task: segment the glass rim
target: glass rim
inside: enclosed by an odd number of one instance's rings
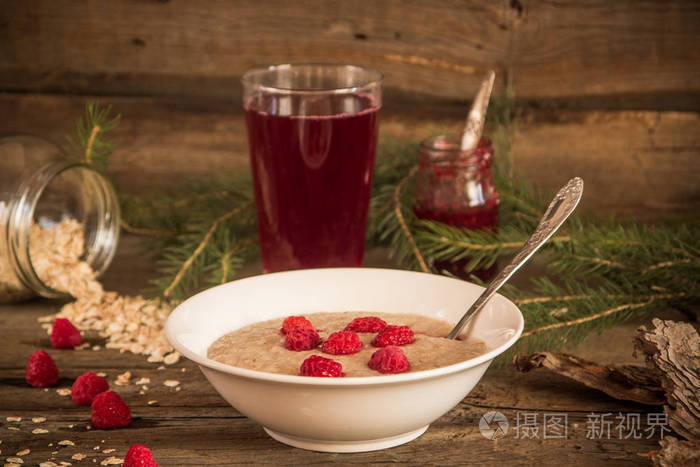
[[[245,72],[241,78],[241,81],[244,86],[250,86],[260,91],[282,94],[341,94],[352,93],[371,86],[383,83],[384,76],[382,72],[372,68],[353,65],[332,63],[316,62],[309,63],[290,63],[254,68]],[[371,77],[354,86],[340,87],[306,88],[296,88],[264,85],[251,80],[251,78],[274,72],[288,70],[311,67],[344,69],[368,73]]]

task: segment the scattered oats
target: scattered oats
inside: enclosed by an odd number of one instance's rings
[[[163,362],[167,365],[171,365],[178,362],[180,358],[180,354],[176,351],[170,353],[163,358]]]
[[[21,422],[22,418],[23,417],[19,417],[11,416],[12,417],[8,417],[5,419],[9,422]]]
[[[90,343],[88,342],[84,342],[78,346],[74,347],[75,350],[82,350],[86,349],[90,347]]]
[[[183,371],[183,373],[187,371],[187,369],[183,367],[181,370],[182,373]]]
[[[175,391],[178,392],[181,390],[181,387],[179,386],[175,388]]]
[[[59,451],[52,451],[51,454],[54,455],[58,454]]]
[[[119,465],[123,463],[124,459],[119,458],[112,456],[109,457],[100,462],[101,465]]]
[[[163,384],[168,387],[175,387],[179,385],[181,383],[177,380],[166,380]]]
[[[91,430],[92,428],[93,427],[89,424],[87,425],[86,426],[86,430]]]
[[[146,377],[142,377],[136,381],[135,384],[138,385],[142,385],[149,384],[150,382],[150,378]]]
[[[18,457],[9,457],[5,459],[7,460],[5,461],[16,464],[23,464],[24,460]]]
[[[107,376],[108,375],[104,372],[99,372],[95,374],[98,376],[103,377],[103,378]]]
[[[131,377],[131,371],[127,371],[123,373],[118,375],[116,379],[115,384],[119,386],[124,386],[129,384]]]
[[[141,388],[146,391],[150,388],[149,387],[148,385],[145,385]]]
[[[142,390],[140,390],[139,393],[141,395],[145,395],[146,393],[146,391]]]
[[[39,467],[57,467],[57,464],[53,462],[49,461],[47,461],[39,464]]]
[[[44,392],[48,392],[49,389],[48,388],[44,388],[43,390]]]
[[[75,446],[74,442],[73,442],[69,440],[62,440],[57,443],[57,444],[63,446]]]
[[[87,457],[85,454],[79,453],[75,453],[71,458],[71,459],[76,460],[81,460]]]
[[[103,439],[99,442],[104,443],[105,443],[105,440]]]
[[[71,389],[69,388],[59,388],[55,391],[61,396],[67,396],[71,395]]]
[[[105,291],[88,263],[80,259],[84,252],[84,227],[76,220],[67,220],[46,231],[36,224],[30,227],[30,245],[38,250],[39,256],[29,251],[37,273],[46,284],[75,296],[75,301],[65,304],[57,314],[39,318],[40,323],[48,324],[56,318],[67,318],[81,331],[93,330],[106,339],[105,345],[93,345],[91,350],[99,350],[103,347],[147,356],[150,362],[162,362],[165,356],[175,360],[175,352],[168,342],[164,332],[165,321],[171,310],[170,306],[158,300],[145,299],[141,296],[120,295],[115,292]],[[4,284],[0,276],[0,293]],[[46,326],[47,333],[50,333],[50,326]]]
[[[33,432],[31,433],[36,434],[42,434],[49,433],[49,430],[44,429],[40,428],[37,428],[31,431]]]
[[[13,426],[7,426],[8,430],[15,431],[22,431],[18,428]]]
[[[74,428],[74,424],[69,424],[71,425],[68,425],[69,430],[70,429]]]
[[[111,449],[106,449],[101,452],[108,454],[116,451],[116,449],[110,448]]]
[[[159,402],[156,400],[150,400],[146,403],[149,405],[157,405]]]
[[[162,365],[158,367],[157,370],[165,370],[166,368],[166,367]]]
[[[59,464],[62,466],[72,466],[72,464],[70,462],[62,461]]]
[[[30,453],[32,451],[29,449],[25,449],[16,453],[16,457],[17,456],[21,457],[26,455]]]
[[[99,450],[102,448],[99,446],[94,446],[93,449],[94,450],[98,451]]]
[[[32,422],[37,423],[41,423],[45,421],[46,421],[46,417],[33,417],[32,420]]]
[[[53,445],[53,443],[49,443],[48,446],[48,447],[52,447]]]

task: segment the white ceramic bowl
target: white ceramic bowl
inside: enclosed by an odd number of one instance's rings
[[[329,268],[274,273],[234,281],[205,291],[192,297],[177,307],[167,319],[166,333],[171,345],[186,357],[197,363],[206,377],[223,398],[243,414],[260,423],[268,434],[280,442],[305,449],[332,452],[357,452],[381,449],[402,444],[420,436],[430,424],[459,403],[475,386],[493,359],[515,343],[523,329],[523,318],[517,306],[498,294],[485,307],[474,324],[473,335],[486,343],[488,352],[475,358],[437,369],[401,374],[364,377],[320,378],[274,374],[230,366],[208,359],[205,354],[210,344],[224,334],[251,323],[291,315],[343,311],[405,313],[415,313],[455,323],[483,289],[467,282],[438,275],[396,270],[364,268]]]

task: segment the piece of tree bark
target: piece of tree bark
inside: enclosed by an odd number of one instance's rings
[[[700,440],[700,336],[691,324],[655,319],[653,321],[654,329],[639,328],[635,341],[635,349],[645,355],[648,368],[628,365],[617,367],[599,365],[568,354],[543,352],[527,356],[514,356],[514,365],[521,371],[526,372],[536,368],[545,367],[555,372],[603,392],[618,399],[631,400],[652,405],[664,405],[664,410],[668,417],[669,426],[678,434],[691,441]]]
[[[523,372],[527,372],[533,369],[544,367],[592,388],[600,390],[617,399],[629,400],[651,405],[662,405],[665,401],[664,393],[657,370],[631,365],[616,367],[600,365],[568,354],[560,353],[541,352],[528,356],[514,356],[514,363],[517,369]]]
[[[658,370],[661,384],[666,394],[666,404],[663,408],[668,415],[670,427],[677,433],[689,440],[700,440],[700,336],[691,324],[653,319],[654,329],[649,330],[641,326],[635,339],[636,351],[640,351],[646,358],[647,365]]]
[[[655,467],[661,467],[692,466],[700,466],[700,441],[683,441],[671,436],[668,436],[660,440],[661,450],[654,452],[651,457]]]

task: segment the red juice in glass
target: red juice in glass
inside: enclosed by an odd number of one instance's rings
[[[363,260],[367,217],[377,136],[380,99],[372,89],[366,90],[351,85],[338,90],[332,79],[316,77],[319,68],[331,67],[334,73],[361,70],[354,67],[326,65],[295,65],[289,67],[303,67],[302,74],[311,73],[300,89],[290,88],[294,81],[282,81],[281,90],[264,89],[256,94],[249,95],[244,101],[254,185],[259,237],[264,271],[269,272],[305,268],[340,266],[361,266]],[[324,88],[334,86],[331,92]]]

